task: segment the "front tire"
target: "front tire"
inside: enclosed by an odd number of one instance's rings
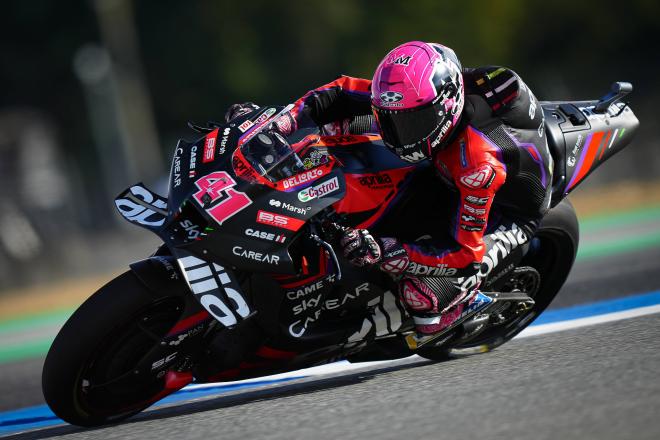
[[[69,423],[82,426],[95,426],[124,419],[141,411],[155,401],[154,397],[163,391],[165,370],[153,367],[154,363],[168,358],[167,351],[176,352],[174,348],[160,346],[160,340],[179,319],[184,309],[184,301],[182,296],[161,296],[149,291],[130,270],[111,281],[96,292],[75,311],[55,338],[46,358],[42,375],[42,387],[45,400],[56,415]],[[175,364],[176,354],[167,363]]]

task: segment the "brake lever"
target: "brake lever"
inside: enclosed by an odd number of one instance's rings
[[[320,238],[317,234],[311,233],[310,236],[317,244],[325,249],[329,254],[335,266],[336,270],[336,281],[340,281],[342,277],[341,267],[335,252],[331,244],[327,242]]]

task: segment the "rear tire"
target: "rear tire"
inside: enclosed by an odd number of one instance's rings
[[[572,268],[577,253],[579,241],[579,226],[575,210],[568,199],[564,199],[545,216],[535,234],[534,239],[539,240],[539,246],[535,252],[529,252],[517,266],[530,266],[536,269],[541,277],[541,283],[538,291],[534,297],[535,305],[526,313],[507,323],[487,330],[475,339],[450,351],[454,354],[466,354],[487,352],[501,345],[510,340],[528,326],[545,310],[555,297],[565,282]]]
[[[56,337],[46,357],[42,375],[42,387],[45,400],[56,415],[69,423],[82,426],[95,426],[121,420],[139,412],[151,404],[164,387],[163,371],[152,367],[152,362],[162,359],[162,350],[158,349],[159,341],[179,319],[184,308],[184,299],[178,296],[160,296],[150,291],[129,271],[116,278],[101,288],[79,307],[69,319]],[[141,371],[137,373],[137,365],[141,365]]]

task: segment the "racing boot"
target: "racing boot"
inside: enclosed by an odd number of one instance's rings
[[[411,335],[406,339],[410,348],[415,349],[441,337],[470,317],[483,310],[494,300],[475,289],[470,292],[463,291],[448,278],[404,278],[400,284],[400,297],[413,317],[417,335]]]

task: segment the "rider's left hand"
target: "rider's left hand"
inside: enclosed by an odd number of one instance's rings
[[[344,230],[339,241],[344,255],[353,265],[360,267],[373,265],[379,263],[382,257],[382,252],[379,242],[365,229],[348,229]]]
[[[285,137],[297,130],[297,122],[295,118],[291,112],[285,112],[276,119],[273,123],[275,130]]]

